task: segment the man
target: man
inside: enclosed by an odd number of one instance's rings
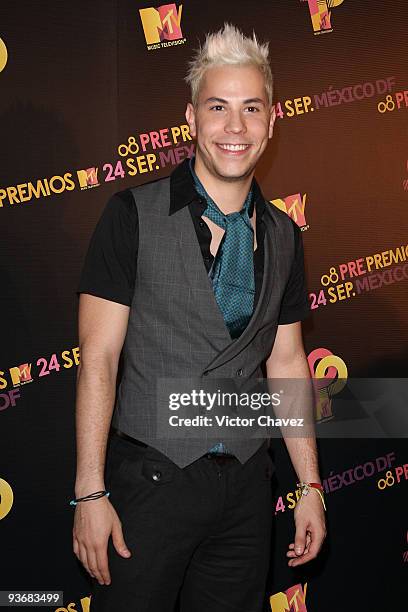
[[[170,176],[114,195],[102,215],[91,242],[80,283],[79,330],[81,356],[77,386],[77,452],[76,503],[73,536],[73,550],[93,578],[92,611],[171,612],[179,595],[182,612],[260,612],[265,596],[272,514],[270,479],[272,470],[267,441],[257,438],[222,439],[192,438],[181,440],[158,434],[155,393],[157,379],[191,377],[203,380],[257,378],[265,367],[268,378],[310,378],[303,347],[300,321],[310,313],[305,289],[301,235],[296,223],[265,200],[254,178],[255,167],[273,133],[272,81],[267,48],[226,23],[223,30],[209,36],[192,61],[187,79],[192,89],[192,102],[187,105],[186,118],[196,145],[196,157],[180,164]],[[287,553],[290,567],[315,558],[325,536],[324,511],[317,491],[309,491],[295,507],[296,536]],[[284,438],[297,475],[302,482],[320,484],[314,438],[289,438]],[[115,385],[123,346],[123,372],[116,399],[111,440],[106,456],[107,442],[115,400]]]

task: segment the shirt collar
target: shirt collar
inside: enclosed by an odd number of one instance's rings
[[[200,201],[200,197],[195,188],[194,181],[189,166],[190,160],[187,158],[177,166],[170,176],[170,199],[169,216],[180,210],[195,200],[199,205]],[[265,209],[266,204],[260,188],[255,178],[253,178],[252,187],[254,195],[248,212],[250,217],[252,217],[254,205],[256,205],[257,216],[261,217]]]

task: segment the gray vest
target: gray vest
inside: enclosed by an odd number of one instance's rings
[[[241,380],[262,378],[261,365],[269,355],[274,343],[282,298],[289,276],[294,256],[294,239],[293,222],[286,214],[267,202],[263,219],[266,226],[264,248],[264,273],[262,287],[256,307],[247,327],[238,339],[232,340],[214,296],[212,286],[206,270],[188,205],[169,216],[170,192],[170,177],[131,189],[139,218],[139,240],[135,289],[130,310],[127,332],[123,348],[124,368],[117,395],[112,425],[126,434],[156,448],[180,467],[184,467],[206,453],[220,438],[190,438],[179,440],[156,436],[156,379],[193,377],[232,378],[237,386]],[[243,464],[260,446],[265,439],[241,438],[227,441],[228,448]]]

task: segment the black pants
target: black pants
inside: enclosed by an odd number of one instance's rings
[[[215,459],[206,455],[182,469],[152,447],[142,447],[114,434],[107,455],[106,487],[111,493],[110,499],[121,521],[125,541],[132,554],[131,558],[123,558],[115,550],[109,537],[108,554],[111,585],[101,585],[93,578],[91,606],[92,612],[172,612],[179,594],[181,612],[262,612],[269,561],[272,512],[271,486],[272,464],[266,443],[243,465],[234,457]]]

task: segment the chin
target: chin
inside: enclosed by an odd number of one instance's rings
[[[246,177],[253,171],[254,167],[253,165],[248,165],[248,164],[240,166],[241,165],[237,164],[235,166],[231,165],[214,164],[214,168],[217,174],[221,177],[232,180],[238,180]]]

